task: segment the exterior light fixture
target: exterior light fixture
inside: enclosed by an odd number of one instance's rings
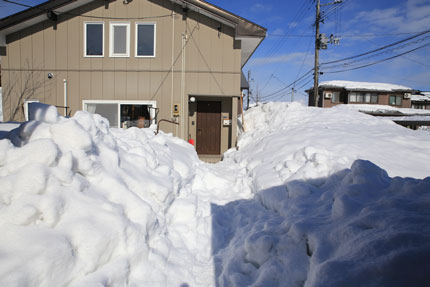
[[[48,75],[47,75],[49,79],[52,79],[54,75],[52,74],[54,73],[48,73]]]
[[[196,99],[195,97],[190,97],[189,101],[193,103],[197,100]]]

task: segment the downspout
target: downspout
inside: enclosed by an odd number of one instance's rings
[[[172,9],[172,40],[171,67],[171,101],[170,116],[172,120],[173,118],[173,111],[174,93],[174,45],[175,27],[175,13]]]
[[[65,79],[63,79],[64,91],[64,115],[66,118],[67,114],[67,108],[68,110],[67,106],[68,102],[67,93],[67,80]]]
[[[184,134],[184,127],[185,123],[184,119],[185,117],[184,112],[184,108],[185,100],[184,102],[185,96],[185,72],[186,64],[185,66],[186,57],[185,52],[186,54],[186,42],[188,37],[186,33],[186,32],[182,34],[182,60],[181,81],[181,103],[180,108],[181,112],[180,113],[181,124],[180,129],[182,138],[185,139]]]

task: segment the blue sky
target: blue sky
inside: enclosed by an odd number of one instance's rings
[[[268,36],[245,67],[244,72],[251,70],[253,81],[250,83],[255,95],[258,90],[261,99],[293,82],[312,68],[314,59],[314,39],[311,37],[314,33],[313,23],[315,18],[315,7],[314,0],[273,0],[269,1],[255,0],[208,0],[214,4],[239,15],[267,28]],[[411,36],[418,32],[430,29],[430,0],[346,0],[335,10],[333,5],[323,8],[327,16],[319,31],[328,35],[333,34],[340,37],[340,46],[328,45],[328,50],[320,50],[320,62],[322,63],[355,55],[392,43]],[[383,63],[362,69],[331,74],[325,73],[319,77],[321,81],[332,80],[347,80],[394,83],[426,91],[430,91],[430,44],[419,50]],[[370,58],[360,63],[365,64],[396,55],[426,44],[430,43],[430,33],[416,39],[412,43],[390,52],[381,53],[379,56]],[[307,101],[304,91],[313,85],[310,74],[296,85],[295,100]],[[0,18],[17,11],[21,8],[0,1]],[[268,99],[286,101],[291,100],[291,89]],[[21,1],[31,6],[44,1]],[[321,0],[322,5],[333,1]],[[345,70],[344,66],[333,70]]]

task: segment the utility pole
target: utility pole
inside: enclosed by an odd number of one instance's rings
[[[327,49],[327,44],[328,40],[325,34],[320,34],[320,29],[319,25],[321,21],[321,13],[320,11],[322,6],[325,6],[337,4],[341,4],[343,0],[334,0],[334,2],[320,5],[320,0],[316,0],[316,9],[315,32],[315,51],[314,74],[314,104],[316,108],[318,106],[319,98],[318,88],[319,84],[319,51],[322,47],[322,49]],[[330,38],[330,43],[337,45],[339,44],[339,39],[335,39],[332,34]]]
[[[249,108],[251,93],[250,80],[251,82],[251,70],[248,70],[248,86],[249,84],[248,93],[247,102],[247,106],[246,110],[250,109]]]
[[[292,91],[291,98],[291,102],[294,102],[294,94],[295,90],[293,86]]]
[[[316,0],[316,8],[315,35],[315,49],[314,70],[314,94],[313,92],[314,98],[314,106],[316,107],[318,106],[319,96],[318,90],[319,80],[318,78],[319,74],[319,40],[319,34],[320,14],[320,0]]]

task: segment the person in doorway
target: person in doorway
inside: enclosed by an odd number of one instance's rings
[[[137,127],[140,128],[145,128],[145,126],[146,118],[143,116],[139,116],[137,122]]]

